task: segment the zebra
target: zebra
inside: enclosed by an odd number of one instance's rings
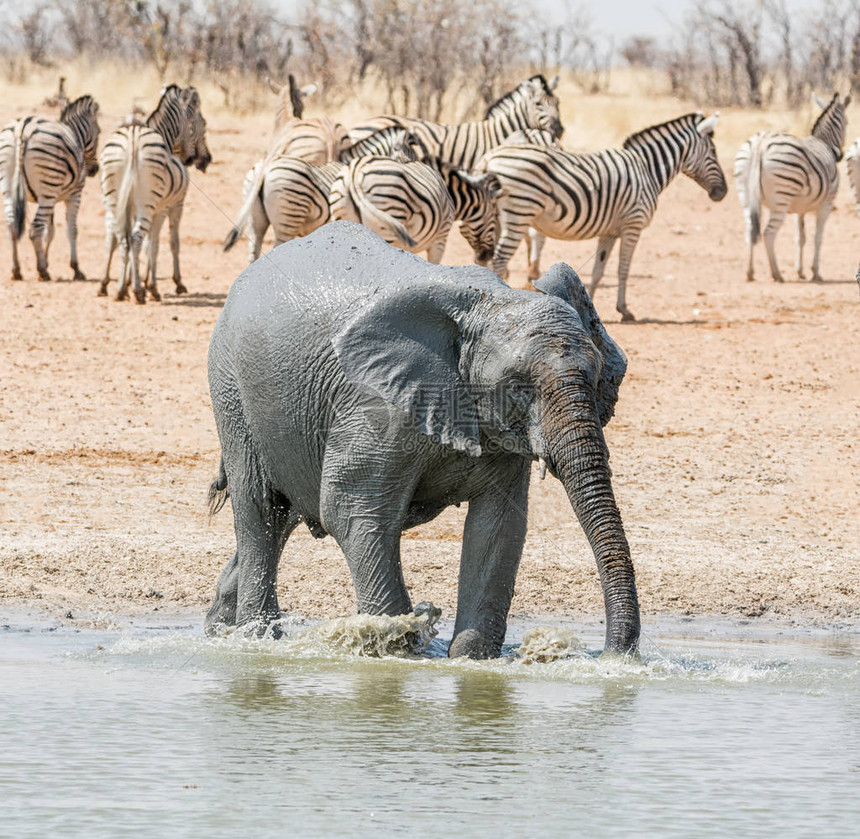
[[[845,153],[845,158],[849,184],[855,201],[855,210],[860,217],[860,139],[858,137]]]
[[[137,302],[145,303],[146,292],[140,278],[138,265],[141,246],[148,236],[147,286],[154,300],[160,300],[156,275],[158,238],[165,216],[169,219],[174,282],[178,294],[187,291],[181,280],[178,257],[179,243],[179,225],[189,181],[186,166],[193,163],[204,172],[211,159],[205,137],[206,124],[201,112],[199,95],[194,88],[181,89],[174,84],[163,89],[159,104],[144,124],[136,120],[122,127],[110,137],[101,153],[103,197],[106,209],[107,241],[107,265],[99,290],[100,297],[107,294],[110,264],[115,247],[119,243],[122,260],[118,283],[117,300],[125,300],[130,278]]]
[[[439,263],[443,255],[448,233],[454,221],[459,221],[460,231],[472,247],[479,265],[488,262],[493,253],[497,230],[496,196],[501,188],[493,175],[473,176],[439,159],[429,158],[422,162],[404,156],[391,158],[371,155],[355,159],[345,167],[331,189],[332,218],[359,221],[377,232],[391,244],[397,244],[413,252],[426,251],[429,262]]]
[[[465,171],[471,171],[486,152],[502,143],[506,137],[518,130],[539,129],[547,131],[557,138],[561,137],[564,129],[560,120],[558,98],[553,94],[559,79],[555,75],[548,83],[543,75],[536,75],[524,81],[489,107],[483,121],[448,125],[412,118],[393,116],[377,117],[349,131],[351,141],[361,140],[375,130],[394,125],[408,129],[424,143],[429,156],[446,161]]]
[[[367,154],[391,155],[398,152],[416,160],[416,153],[406,149],[416,141],[404,129],[389,127],[373,134],[342,152],[339,160],[318,167],[302,159],[281,155],[260,161],[247,173],[243,187],[243,203],[233,227],[225,239],[223,247],[226,252],[234,246],[243,230],[247,230],[249,241],[249,265],[260,256],[264,236],[271,223],[274,231],[276,245],[307,234],[330,220],[329,196],[332,184],[345,164]]]
[[[17,120],[0,131],[0,190],[3,194],[7,226],[13,257],[12,280],[22,280],[17,246],[26,226],[26,204],[28,200],[38,205],[29,233],[36,255],[39,278],[43,281],[50,281],[47,258],[54,231],[54,209],[59,200],[66,203],[67,234],[70,248],[70,263],[75,281],[85,279],[77,261],[77,217],[85,179],[98,173],[99,164],[96,158],[99,128],[97,119],[99,108],[92,96],[85,95],[66,105],[62,110],[59,121],[32,116]]]
[[[712,136],[719,115],[706,118],[700,113],[691,113],[633,134],[624,141],[623,148],[585,154],[573,154],[560,149],[529,144],[501,146],[486,154],[477,171],[495,173],[503,190],[498,200],[500,233],[493,259],[493,270],[506,279],[508,262],[530,226],[536,230],[529,261],[529,280],[538,277],[540,249],[546,236],[568,240],[598,238],[598,248],[592,273],[590,292],[593,297],[615,242],[621,240],[617,309],[625,322],[636,319],[626,306],[626,284],[633,253],[643,229],[650,223],[656,209],[659,194],[680,171],[706,189],[712,201],[722,200],[727,190],[724,174],[719,164]]]
[[[812,129],[811,136],[800,139],[786,133],[762,132],[751,137],[739,150],[734,161],[734,175],[739,196],[744,212],[748,250],[747,281],[754,281],[753,248],[762,234],[764,240],[773,280],[784,282],[775,257],[774,241],[787,213],[797,213],[797,257],[796,266],[799,277],[804,278],[802,253],[805,242],[805,213],[816,212],[816,224],[812,270],[812,281],[820,281],[819,260],[825,223],[832,209],[839,182],[837,162],[841,160],[846,124],[845,110],[850,102],[850,94],[842,100],[836,92],[827,104],[815,97],[822,110]],[[771,209],[768,224],[761,234],[761,212],[763,204]]]

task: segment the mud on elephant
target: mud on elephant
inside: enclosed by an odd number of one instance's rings
[[[224,624],[258,631],[280,616],[275,585],[279,558],[290,532],[304,520],[315,536],[331,535],[343,550],[353,578],[360,612],[399,615],[412,609],[401,571],[400,542],[403,530],[430,520],[451,504],[468,502],[461,557],[456,622],[448,655],[499,656],[526,530],[530,465],[535,459],[561,481],[595,554],[606,606],[606,650],[626,653],[637,649],[639,614],[631,557],[612,489],[603,427],[612,417],[627,358],[604,329],[576,273],[558,263],[534,284],[542,293],[512,289],[486,268],[437,266],[388,245],[364,227],[340,221],[280,247],[245,270],[232,287],[212,336],[209,353],[210,389],[222,451],[221,469],[210,493],[216,508],[230,492],[238,550],[222,573],[205,625],[209,633]]]

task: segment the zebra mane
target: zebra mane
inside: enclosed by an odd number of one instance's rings
[[[147,118],[146,123],[151,126],[151,122],[156,115],[161,112],[163,107],[168,99],[178,99],[181,93],[181,88],[175,84],[170,84],[163,88],[160,99],[156,107]]]
[[[834,93],[831,99],[824,108],[816,120],[812,128],[811,133],[812,136],[817,136],[816,130],[822,128],[822,122],[825,120],[829,120],[838,104],[840,104],[838,93]]]
[[[90,111],[93,113],[98,113],[98,106],[91,95],[84,95],[65,106],[62,111],[60,117],[60,122],[67,124],[76,117],[85,112]]]
[[[688,124],[694,126],[705,117],[699,112],[692,112],[658,124],[653,125],[629,135],[624,141],[622,145],[622,149],[630,149],[637,145],[638,141],[647,141],[654,132],[659,132],[661,129],[674,127]]]
[[[552,96],[552,92],[549,87],[548,83],[543,74],[536,74],[525,81],[520,83],[517,87],[501,96],[498,100],[488,107],[484,115],[484,119],[490,119],[495,111],[509,102],[522,93],[523,86],[529,82],[538,82],[546,95]]]

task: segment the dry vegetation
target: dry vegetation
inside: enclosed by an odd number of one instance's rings
[[[614,310],[614,257],[596,298],[598,310],[631,359],[617,414],[608,430],[616,488],[631,540],[644,613],[762,615],[828,621],[860,619],[860,552],[857,419],[860,414],[860,310],[853,276],[860,250],[860,225],[844,183],[827,229],[822,269],[826,282],[746,283],[742,218],[734,192],[717,205],[683,177],[668,190],[638,249],[627,294],[642,322],[621,325]],[[62,212],[51,259],[60,279],[50,284],[36,283],[28,241],[22,249],[25,282],[12,283],[0,274],[0,603],[39,606],[58,616],[191,607],[201,615],[221,567],[234,548],[229,510],[207,522],[203,502],[218,454],[205,377],[205,346],[225,295],[245,261],[244,247],[222,254],[219,245],[239,204],[243,174],[265,148],[274,101],[264,75],[232,87],[197,66],[191,76],[202,96],[214,162],[205,175],[194,172],[183,224],[182,261],[190,295],[143,307],[96,298],[96,279],[103,264],[103,212],[96,181],[87,182],[79,224],[81,262],[90,282],[70,283]],[[593,561],[557,481],[533,484],[529,534],[513,610],[516,614],[597,615],[602,609]],[[559,90],[568,149],[593,149],[618,144],[632,130],[714,102],[699,96],[678,97],[662,69],[614,69],[605,89],[586,95],[583,69],[567,67]],[[92,93],[101,104],[104,132],[137,100],[145,109],[154,106],[162,79],[158,66],[141,58],[133,72],[118,59],[93,65],[86,58],[53,60],[0,79],[0,123],[29,112],[55,90],[58,73],[66,76],[69,94]],[[282,607],[309,615],[345,614],[353,603],[345,562],[331,539],[318,542],[302,531],[291,538],[280,573]],[[452,615],[463,510],[451,509],[434,522],[408,533],[403,547],[407,579],[416,599],[433,599]],[[742,140],[765,126],[807,132],[814,116],[806,97],[795,110],[777,102],[762,110],[724,105],[716,143],[725,169]],[[326,112],[347,124],[384,108],[390,91],[369,69],[364,79],[311,102],[307,115]],[[587,273],[593,243],[547,243],[545,265],[562,258]],[[457,119],[484,96],[473,89],[447,92],[442,115]],[[468,262],[468,248],[455,232],[445,262]],[[791,265],[793,250],[788,224],[777,243],[781,260]],[[511,264],[514,285],[525,281],[525,259],[518,253]],[[5,237],[0,245],[0,272],[5,272],[10,257]],[[860,110],[851,106],[848,125],[860,128]],[[515,82],[534,68],[507,69]]]

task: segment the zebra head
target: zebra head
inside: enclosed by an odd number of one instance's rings
[[[499,235],[499,225],[497,199],[502,191],[501,183],[495,174],[474,175],[440,161],[437,165],[458,210],[459,225],[461,233],[473,250],[475,263],[479,265],[488,266],[493,256]]]
[[[91,95],[84,95],[65,106],[60,117],[60,122],[69,126],[77,136],[80,142],[83,153],[87,176],[92,177],[98,173],[99,167],[97,156],[99,129],[97,118],[99,107]]]
[[[850,93],[841,101],[838,93],[834,93],[830,101],[825,103],[815,95],[814,100],[823,109],[812,129],[811,134],[830,147],[837,161],[842,160],[846,125],[846,117],[845,110],[850,103]]]
[[[529,128],[547,131],[557,140],[565,132],[560,119],[558,98],[553,94],[559,80],[556,74],[548,83],[543,75],[538,74],[521,83],[513,90],[503,96],[488,108],[485,116],[487,120],[502,118],[512,123],[512,130]]]
[[[716,112],[707,118],[700,114],[695,115],[695,130],[691,136],[692,140],[682,163],[682,172],[690,177],[708,192],[709,198],[713,201],[721,201],[728,191],[724,173],[719,163],[713,137],[719,114]]]
[[[193,164],[201,171],[205,171],[211,160],[211,155],[207,145],[205,133],[206,121],[202,114],[199,94],[193,86],[182,90],[181,95],[181,100],[185,109],[184,128],[177,140],[180,158],[186,166]]]

